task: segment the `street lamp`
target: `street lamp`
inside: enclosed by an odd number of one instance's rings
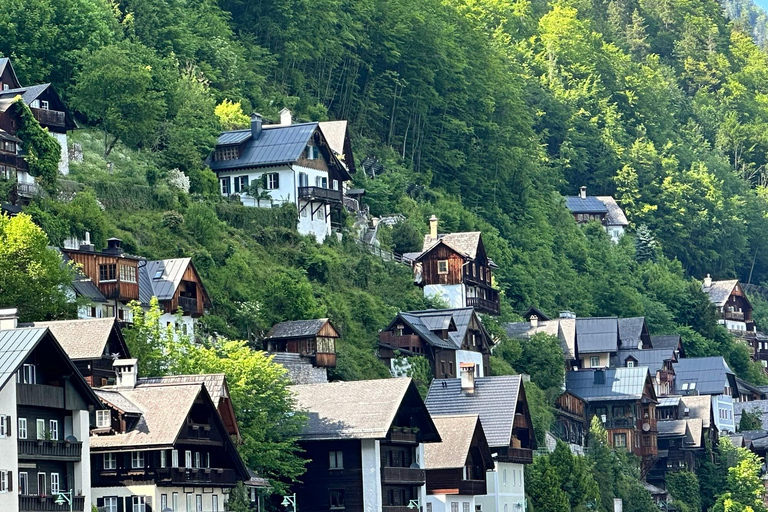
[[[283,500],[281,504],[282,506],[287,508],[292,505],[293,511],[294,512],[298,511],[297,510],[296,505],[296,495],[295,493],[292,495],[287,495],[283,496]]]
[[[73,491],[70,489],[69,491],[65,492],[60,491],[55,493],[56,495],[55,504],[60,506],[65,504],[69,504],[69,508],[70,512],[73,512]]]
[[[418,509],[420,510],[421,505],[419,499],[412,499],[407,506],[408,509]]]

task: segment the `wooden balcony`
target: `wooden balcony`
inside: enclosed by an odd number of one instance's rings
[[[604,423],[604,427],[607,429],[636,429],[636,422],[635,418],[629,417],[627,418],[608,418]]]
[[[341,191],[319,187],[298,187],[299,198],[308,200],[341,204],[343,200],[343,194]]]
[[[16,192],[18,196],[23,197],[31,198],[36,196],[41,193],[41,189],[37,184],[33,183],[17,183],[15,187],[16,187]]]
[[[506,456],[503,457],[504,461],[509,462],[525,464],[531,464],[533,461],[533,450],[526,448],[508,448]]]
[[[43,497],[28,495],[19,495],[19,512],[38,512],[59,511],[63,512],[71,510],[69,504],[57,505],[54,497],[48,496]],[[75,496],[72,501],[72,511],[84,512],[85,500],[85,496]]]
[[[379,333],[379,342],[396,348],[407,350],[411,350],[417,347],[421,347],[422,343],[418,335],[405,335],[399,336],[390,331],[383,331]]]
[[[418,444],[416,433],[412,431],[399,431],[391,430],[389,436],[389,441],[395,443]]]
[[[381,476],[382,484],[386,485],[397,484],[420,486],[425,484],[425,470],[421,469],[401,467],[381,467]]]
[[[474,496],[483,495],[487,494],[487,489],[486,480],[462,480],[459,485],[459,495],[466,496]]]
[[[725,320],[743,321],[745,320],[745,316],[743,312],[730,311],[726,311],[723,316]]]
[[[190,316],[198,314],[198,303],[197,299],[193,297],[178,296],[178,304],[181,309],[185,315],[190,315]]]
[[[314,365],[321,368],[324,367],[326,368],[331,367],[331,368],[336,366],[336,353],[315,353],[315,361]]]
[[[61,387],[37,384],[23,384],[19,383],[17,386],[17,405],[31,406],[51,408],[64,409],[64,388]]]
[[[494,315],[500,314],[500,305],[498,299],[494,301],[477,297],[467,297],[466,301],[468,307],[472,307],[479,312]]]
[[[63,128],[66,126],[66,120],[64,112],[54,110],[31,108],[34,117],[42,126],[53,126]]]
[[[158,485],[183,485],[187,484],[208,485],[215,485],[234,486],[239,482],[235,471],[231,469],[213,468],[157,468],[156,471]]]
[[[60,440],[56,441],[46,440],[18,440],[18,455],[20,459],[27,459],[32,458],[36,460],[81,461],[82,442],[71,442]]]

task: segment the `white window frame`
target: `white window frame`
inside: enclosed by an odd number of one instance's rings
[[[168,495],[166,494],[161,494],[160,499],[160,510],[161,512],[167,508],[168,508]]]
[[[52,419],[50,420],[49,421],[49,428],[51,440],[58,440],[59,438],[59,429],[58,420]]]
[[[192,458],[192,451],[190,450],[185,450],[185,468],[191,468],[193,459]]]
[[[203,512],[203,504],[202,495],[198,493],[195,497],[195,512]]]
[[[626,364],[626,367],[629,368],[634,368],[635,366],[635,361],[631,360],[628,360]]]
[[[17,371],[17,383],[28,384],[36,384],[36,365],[32,364],[25,364]]]
[[[8,491],[8,471],[6,470],[0,470],[0,493],[7,493]]]
[[[194,461],[194,467],[197,468],[201,468],[201,456],[200,452],[195,452]]]
[[[27,439],[28,431],[27,422],[27,418],[19,417],[17,421],[17,435],[18,439]]]
[[[118,497],[114,496],[104,497],[104,512],[118,512]]]
[[[266,190],[274,190],[279,188],[279,173],[274,172],[272,173],[266,173]]]
[[[177,449],[173,449],[171,453],[171,465],[174,469],[179,467],[179,454]]]
[[[36,419],[36,439],[40,440],[45,439],[45,430],[46,432],[45,424],[45,420],[43,419]]]
[[[60,474],[56,472],[50,472],[50,487],[51,495],[55,494],[61,491],[60,484]]]
[[[7,437],[6,426],[7,418],[6,420],[7,416],[8,415],[0,414],[0,438],[4,438]]]
[[[590,356],[590,366],[591,368],[595,368],[600,367],[600,360],[599,356]]]
[[[210,468],[210,453],[208,452],[206,452],[206,463],[205,467],[208,468]]]
[[[18,477],[18,488],[19,494],[24,495],[29,495],[29,476],[28,472],[19,472]]]
[[[146,512],[146,496],[138,496],[134,495],[131,500],[132,506],[132,512]]]
[[[219,496],[213,493],[212,498],[212,512],[219,512]]]
[[[143,469],[145,464],[144,452],[140,451],[131,451],[131,469]]]
[[[103,454],[102,460],[103,462],[103,470],[115,470],[117,465],[116,462],[116,453],[108,452]]]
[[[49,110],[50,104],[48,100],[41,100],[40,103],[40,108],[44,110]]]
[[[162,468],[166,468],[167,466],[167,451],[165,450],[161,450],[160,453],[160,467]],[[163,507],[161,507],[161,511]]]
[[[186,512],[194,512],[194,494],[192,493],[186,493]]]
[[[111,412],[108,408],[104,410],[96,410],[96,428],[109,428],[111,425]]]
[[[449,273],[449,260],[438,260],[437,265],[438,274],[441,275],[445,275]],[[442,269],[442,268],[444,264],[444,269]]]

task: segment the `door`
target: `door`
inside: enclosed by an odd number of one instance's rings
[[[38,473],[38,496],[42,496],[47,495],[46,478],[46,477],[45,473],[40,472],[42,473]]]

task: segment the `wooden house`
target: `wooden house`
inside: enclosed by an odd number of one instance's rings
[[[336,340],[341,336],[327,317],[319,319],[281,322],[272,327],[265,339],[267,351],[271,353],[290,353],[299,354],[303,357],[311,359],[314,366],[319,367],[336,367]]]
[[[719,318],[718,322],[723,325],[730,331],[741,334],[754,331],[755,327],[752,317],[752,306],[738,280],[713,281],[709,274],[703,279],[702,291],[707,294],[711,302],[715,307]]]
[[[432,512],[450,512],[458,505],[459,509],[467,508],[472,511],[476,510],[475,496],[487,494],[487,472],[494,469],[493,456],[477,414],[470,415],[434,416],[433,420],[441,437],[441,443],[430,443],[425,445],[424,461],[426,470],[427,503],[431,505]]]
[[[589,429],[587,422],[587,404],[585,400],[568,391],[564,391],[558,398],[555,404],[555,423],[552,428],[552,434],[564,442],[575,447],[580,451],[586,446],[587,436]]]
[[[396,375],[400,369],[396,367],[398,356],[422,356],[427,358],[435,378],[458,378],[460,365],[464,363],[473,363],[478,377],[489,375],[489,369],[492,339],[484,327],[480,318],[473,308],[459,308],[443,310],[431,310],[411,312],[400,312],[394,320],[383,330],[379,333],[379,355]]]
[[[566,206],[571,213],[578,224],[585,224],[589,222],[596,221],[601,223],[613,242],[617,243],[624,233],[629,223],[623,211],[612,196],[587,196],[587,190],[585,186],[581,186],[578,196],[568,196],[565,198]]]
[[[300,483],[293,486],[300,509],[307,512],[315,512],[339,509],[362,511],[405,511],[413,502],[423,504],[426,498],[424,459],[424,443],[440,442],[440,436],[413,382],[407,378],[300,385],[292,387],[299,409],[306,412],[308,420],[299,439],[300,446],[305,450],[304,455],[309,461]]]

